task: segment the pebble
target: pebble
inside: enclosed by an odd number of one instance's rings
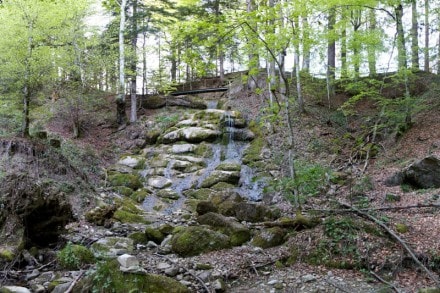
[[[189,281],[183,280],[178,281],[183,285],[185,286],[189,286],[193,284]]]
[[[157,269],[161,270],[165,270],[171,268],[171,265],[165,262],[162,262],[157,265]]]
[[[179,271],[180,270],[176,267],[170,267],[172,268],[165,269],[164,272],[167,276],[173,277],[177,275]]]
[[[275,279],[271,280],[266,284],[270,285],[274,285],[278,283],[279,283],[279,281]]]
[[[38,277],[40,274],[39,270],[35,269],[32,272],[26,275],[26,280],[32,280]]]
[[[315,281],[316,279],[316,277],[315,276],[311,274],[308,274],[301,277],[302,282],[306,282],[304,283]]]

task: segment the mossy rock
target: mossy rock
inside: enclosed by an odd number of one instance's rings
[[[241,170],[241,164],[237,163],[226,162],[219,164],[216,168],[216,170],[229,171],[233,171],[240,172]]]
[[[164,107],[166,104],[166,98],[163,96],[157,95],[153,95],[155,96],[148,96],[142,99],[142,106],[147,109],[158,109]]]
[[[137,175],[130,174],[116,173],[116,174],[109,176],[109,181],[112,186],[123,186],[131,188],[132,190],[136,190],[142,187],[143,186],[139,176]]]
[[[156,196],[157,196],[164,199],[176,200],[180,198],[179,194],[175,191],[167,188],[168,189],[164,189],[157,191]]]
[[[235,188],[236,186],[232,184],[224,182],[220,182],[210,187],[213,190],[218,191],[222,191]]]
[[[119,270],[119,263],[115,260],[108,260],[97,265],[96,271],[92,275],[76,285],[73,291],[76,292],[108,292],[103,288],[107,288],[111,292],[123,292],[140,293],[144,292],[165,293],[190,293],[189,289],[177,281],[171,278],[165,276],[152,274],[136,274],[124,273]]]
[[[231,244],[234,246],[238,246],[250,240],[251,236],[251,232],[247,227],[242,224],[238,222],[233,218],[229,218],[217,213],[209,212],[198,217],[197,221],[203,225],[207,225],[211,226],[215,230],[227,235],[230,237]]]
[[[204,142],[203,142],[199,144],[198,144],[194,151],[194,154],[200,157],[211,157],[213,153],[212,148],[210,145]]]
[[[126,253],[130,254],[133,253],[134,247],[134,243],[133,239],[122,237],[105,237],[107,238],[102,238],[92,244],[90,248],[96,258],[115,258],[119,255]]]
[[[108,226],[111,222],[111,220],[115,212],[118,208],[118,205],[103,205],[105,206],[100,206],[93,209],[87,212],[86,212],[85,216],[86,220],[90,222],[99,226]]]
[[[242,162],[247,165],[251,165],[256,162],[262,160],[261,153],[264,145],[264,141],[262,137],[260,136],[256,136],[249,145],[247,149],[244,149]]]
[[[147,227],[144,233],[148,241],[149,239],[157,244],[160,244],[164,239],[166,235],[163,234],[159,229],[151,227]]]
[[[85,246],[69,243],[58,253],[57,258],[59,263],[63,268],[73,270],[79,269],[87,264],[91,264],[95,262],[95,258],[92,252]]]
[[[162,234],[167,235],[171,234],[173,232],[174,228],[174,227],[168,224],[162,224],[162,225],[158,227],[158,232],[159,230]]]
[[[151,145],[157,144],[156,143],[161,133],[162,132],[158,129],[153,129],[148,131],[147,131],[145,135],[145,140],[146,144]]]
[[[225,215],[232,216],[236,217],[239,221],[254,222],[259,222],[276,219],[280,215],[264,205],[246,202],[233,203],[233,204],[229,209],[224,211]]]
[[[231,242],[229,237],[219,232],[211,230],[205,227],[199,226],[191,226],[189,227],[185,227],[180,231],[178,233],[174,234],[171,240],[172,251],[183,257],[199,255],[199,254],[211,251],[219,250],[231,247]]]
[[[6,248],[1,248],[0,246],[0,261],[3,261],[1,260],[8,262],[12,261],[15,257],[16,256],[14,252],[10,249]]]
[[[183,192],[186,197],[193,198],[199,200],[206,200],[209,198],[213,191],[211,189],[205,188],[201,188],[199,189],[190,189]]]
[[[419,290],[418,293],[440,293],[440,288],[423,288]]]
[[[284,229],[277,227],[273,227],[268,229],[264,229],[255,235],[252,241],[252,245],[263,248],[268,248],[276,246],[278,246],[284,243],[286,239],[286,232]]]
[[[204,188],[208,188],[220,182],[225,182],[230,184],[237,185],[240,179],[240,172],[234,171],[227,171],[215,170],[201,183],[201,187]]]
[[[130,188],[125,186],[116,186],[112,188],[114,189],[113,190],[119,194],[123,196],[131,196],[133,193],[134,192],[133,189]]]
[[[129,198],[124,198],[123,200],[119,201],[118,200],[119,207],[115,212],[113,215],[113,219],[117,220],[123,223],[149,223],[145,219],[143,215],[143,210],[138,207],[134,201]]]
[[[218,208],[210,201],[202,201],[198,202],[196,207],[196,211],[199,215],[203,215],[207,213],[213,212],[217,212],[218,210]]]
[[[148,239],[145,233],[139,232],[135,232],[128,235],[128,238],[132,239],[134,244],[134,245],[141,244],[146,244],[148,241]]]
[[[131,199],[138,203],[140,203],[144,202],[145,198],[151,194],[151,193],[148,189],[144,188],[142,188],[132,193],[130,196]]]

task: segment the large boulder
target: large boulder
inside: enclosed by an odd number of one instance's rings
[[[240,178],[240,172],[238,171],[231,171],[215,170],[202,182],[200,187],[204,188],[208,188],[220,182],[224,182],[236,185],[239,182]]]
[[[184,257],[189,256],[193,256],[210,251],[219,250],[232,247],[231,246],[230,238],[224,234],[216,231],[214,231],[202,226],[189,226],[182,229],[172,237],[171,242],[172,250],[176,253]]]
[[[216,130],[200,127],[186,127],[186,128],[174,130],[166,134],[162,137],[162,143],[168,144],[173,143],[179,141],[185,141],[191,143],[199,143],[203,141],[213,141],[217,139],[221,134],[220,130]]]
[[[237,246],[242,244],[246,242],[250,239],[251,235],[250,231],[247,227],[240,223],[235,219],[230,217],[226,217],[218,213],[208,212],[198,217],[197,221],[203,225],[208,225],[217,231],[218,231],[229,236],[232,245]]]
[[[429,156],[410,165],[401,171],[395,174],[391,177],[387,179],[385,183],[389,186],[393,186],[397,185],[406,184],[410,185],[416,188],[424,189],[431,188],[440,188],[440,159],[434,156]]]
[[[268,248],[280,245],[284,243],[286,239],[286,231],[281,228],[277,227],[271,227],[273,228],[264,229],[255,235],[255,236],[252,241],[252,245],[263,248]]]

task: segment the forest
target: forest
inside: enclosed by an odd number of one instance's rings
[[[440,2],[436,0],[297,0],[0,0],[0,209],[0,292],[429,292],[440,291],[440,119]]]

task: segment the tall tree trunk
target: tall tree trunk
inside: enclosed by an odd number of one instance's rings
[[[425,14],[425,18],[424,16],[425,22],[425,37],[424,56],[424,69],[425,73],[430,71],[429,48],[430,35],[429,30],[430,26],[429,19],[429,0],[425,0],[424,6]]]
[[[368,58],[368,63],[369,73],[370,77],[373,77],[377,75],[376,66],[376,50],[375,45],[371,44],[369,44],[367,48]],[[374,9],[370,9],[369,12],[369,29],[371,32],[375,32],[377,27],[376,14]]]
[[[336,19],[335,14],[335,9],[331,8],[328,15],[328,19],[327,28],[328,32],[327,49],[327,75],[328,91],[330,96],[334,95],[335,68],[336,66],[336,43],[334,38],[331,33],[334,29]]]
[[[137,122],[137,97],[136,93],[137,89],[137,44],[138,36],[137,38],[138,33],[137,24],[137,0],[132,0],[132,29],[131,44],[133,53],[131,63],[131,74],[130,89],[131,101],[130,122]]]
[[[248,72],[252,72],[255,68],[259,69],[259,56],[255,45],[250,45],[252,46],[250,50],[249,49],[248,60]],[[257,86],[256,81],[257,76],[254,74],[248,74],[247,85],[248,90],[252,90],[251,91],[255,90]],[[256,7],[255,6],[255,0],[247,0],[247,12],[250,13],[254,11]],[[253,30],[258,31],[257,24],[256,23]]]
[[[395,9],[396,28],[397,36],[398,65],[398,71],[400,71],[408,68],[407,65],[407,54],[405,45],[405,41],[403,24],[402,20],[403,14],[403,8],[402,4],[399,4]]]
[[[411,5],[412,3],[412,17],[411,38],[411,62],[412,68],[415,72],[416,71],[420,69],[419,58],[418,34],[418,21],[417,6],[417,2],[416,0],[412,0]]]
[[[351,11],[351,20],[353,27],[353,36],[355,39],[359,37],[358,34],[359,28],[361,27],[362,23],[362,10],[360,9],[355,9]],[[360,61],[361,57],[360,56],[361,46],[359,42],[355,40],[354,44],[353,45],[353,59],[354,73],[357,79],[360,75]]]
[[[122,0],[121,4],[119,36],[119,79],[118,94],[116,99],[117,111],[117,123],[120,125],[125,125],[127,122],[126,110],[125,95],[125,50],[124,43],[125,21],[125,12],[127,0]]]
[[[146,31],[144,31],[143,34],[142,56],[142,96],[145,96],[147,93],[147,88],[146,90],[147,84],[147,61],[146,42]]]
[[[24,77],[23,98],[23,108],[22,125],[21,132],[23,137],[29,137],[30,135],[29,131],[30,121],[29,114],[29,110],[31,95],[30,75],[31,73],[31,64],[30,64],[33,52],[34,41],[33,38],[33,22],[28,20],[28,36],[27,53],[27,57],[25,60],[25,73]]]
[[[310,27],[308,21],[307,15],[306,15],[302,17],[303,38],[302,46],[303,54],[302,71],[309,73],[310,71],[311,48],[309,38],[310,40],[310,35],[309,31]]]
[[[348,73],[347,60],[347,33],[346,26],[347,25],[343,24],[344,26],[341,33],[341,76],[342,78],[346,78]]]

